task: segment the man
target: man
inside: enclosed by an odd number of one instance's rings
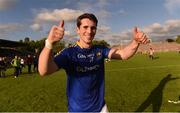
[[[17,78],[19,76],[20,72],[19,73],[20,69],[20,58],[19,60],[17,54],[11,62],[11,64],[14,68],[14,77]]]
[[[28,67],[28,73],[31,74],[31,66],[33,62],[33,59],[31,55],[29,54],[28,54],[26,62]]]
[[[144,44],[148,43],[148,39],[146,35],[142,32],[138,31],[136,27],[134,30],[134,37],[131,43],[127,47],[122,50],[113,48],[109,48],[102,46],[93,46],[92,41],[96,33],[98,21],[95,15],[86,13],[81,15],[77,19],[77,32],[80,38],[74,46],[65,49],[61,51],[58,55],[53,58],[52,50],[53,46],[52,45],[56,42],[62,39],[64,35],[64,21],[61,21],[58,26],[53,26],[50,31],[44,47],[39,57],[39,65],[38,69],[41,76],[47,75],[59,70],[61,68],[65,69],[67,76],[67,88],[68,110],[70,112],[108,112],[107,107],[105,103],[104,96],[104,58],[117,59],[121,60],[126,59],[134,55],[140,43]]]
[[[149,50],[149,58],[153,60],[154,58],[154,49],[151,47]]]
[[[0,77],[5,77],[6,65],[5,61],[3,57],[0,57]]]
[[[38,59],[37,55],[34,55],[33,58],[33,66],[34,64],[33,70],[34,72],[38,72]]]

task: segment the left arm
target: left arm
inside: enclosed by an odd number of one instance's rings
[[[108,58],[113,59],[118,59],[123,60],[128,59],[133,56],[136,52],[140,44],[146,44],[150,42],[148,41],[150,41],[144,33],[140,31],[139,32],[135,26],[134,31],[134,37],[131,43],[124,48],[122,49],[112,48],[109,53],[108,56]]]

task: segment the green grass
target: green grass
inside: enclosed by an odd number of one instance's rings
[[[158,53],[155,60],[150,60],[147,55],[141,55],[139,54],[130,59],[125,61],[121,61],[113,60],[110,62],[106,63],[105,71],[106,75],[105,92],[105,98],[109,111],[118,112],[123,112],[146,111],[150,112],[154,111],[169,112],[180,112],[180,104],[176,104],[168,103],[168,100],[177,100],[180,95],[180,54],[173,52],[169,52],[167,53]],[[66,76],[64,71],[62,70],[51,75],[53,76],[41,77],[37,74],[26,74],[20,75],[20,77],[16,79],[9,75],[13,73],[13,70],[8,70],[6,78],[0,78],[0,111],[13,112],[19,111],[34,112],[46,112],[67,111],[66,88]],[[28,71],[26,69],[24,72]],[[167,76],[170,74],[172,76]]]

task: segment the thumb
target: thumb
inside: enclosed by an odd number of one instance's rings
[[[138,31],[137,27],[134,27],[134,34],[138,33]]]
[[[59,27],[63,28],[64,26],[64,20],[62,20],[61,22],[60,20]]]

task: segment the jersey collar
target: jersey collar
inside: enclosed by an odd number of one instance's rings
[[[83,49],[83,47],[78,40],[77,42],[76,40],[76,44],[82,49]]]
[[[76,44],[82,49],[89,49],[93,47],[93,43],[92,46],[89,48],[85,48],[80,44],[79,39],[77,42],[76,40]]]

